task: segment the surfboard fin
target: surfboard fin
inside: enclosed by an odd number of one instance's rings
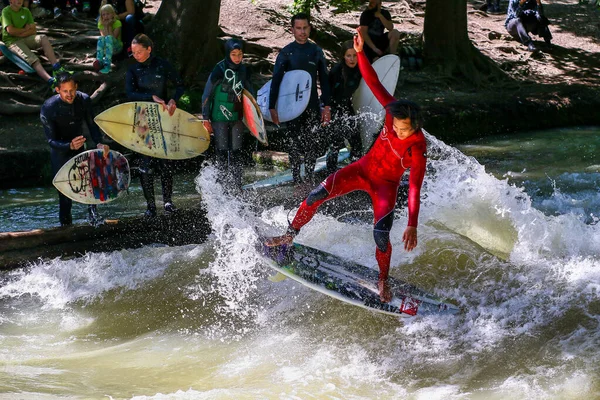
[[[269,276],[268,280],[272,282],[277,283],[287,279],[287,276],[281,273],[282,272],[277,272],[275,275]]]

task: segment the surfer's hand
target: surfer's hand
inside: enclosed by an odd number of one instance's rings
[[[168,112],[170,116],[174,116],[173,115],[177,107],[176,105],[176,101],[173,99],[171,99],[168,103],[166,107]]]
[[[330,123],[331,119],[331,115],[330,106],[325,106],[322,111],[321,116],[321,121],[322,125],[327,125]]]
[[[106,158],[108,157],[110,149],[109,146],[101,143],[97,144],[97,149],[103,150],[103,157]]]
[[[386,303],[390,302],[392,298],[392,295],[390,287],[388,283],[386,278],[386,280],[379,280],[378,282],[378,286],[380,297],[381,302]]]
[[[270,110],[271,119],[274,124],[278,126],[280,125],[280,120],[279,122],[278,114],[276,109],[270,109],[269,112]]]
[[[357,34],[358,35],[355,35],[353,39],[354,41],[354,48],[357,53],[363,51],[364,41],[360,28],[356,28]]]
[[[77,136],[79,137],[75,137],[70,143],[70,149],[73,150],[77,150],[81,148],[85,142],[86,140],[84,136]]]
[[[203,120],[203,124],[206,130],[212,135],[214,132],[210,121],[208,120]]]
[[[403,234],[402,240],[404,243],[404,247],[406,251],[410,251],[414,249],[416,247],[417,243],[417,227],[407,226]]]

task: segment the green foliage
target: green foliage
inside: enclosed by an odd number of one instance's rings
[[[177,104],[177,107],[185,111],[192,113],[201,112],[202,92],[194,90],[190,90],[185,92],[179,100]]]
[[[310,12],[313,8],[319,11],[319,0],[294,0],[292,4],[289,9],[292,14],[296,14],[301,12],[306,13],[310,15]],[[337,8],[339,12],[345,12],[355,10],[361,6],[364,1],[360,0],[332,0],[327,2],[332,6]]]

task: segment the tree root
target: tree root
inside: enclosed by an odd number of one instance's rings
[[[38,102],[42,102],[46,99],[33,93],[29,91],[25,91],[21,89],[23,88],[17,87],[0,87],[0,93],[7,93],[11,95],[12,96],[18,96],[31,100]]]
[[[6,115],[25,114],[39,113],[40,109],[41,109],[41,105],[37,105],[25,104],[18,102],[11,98],[9,102],[6,101],[0,102],[0,114]]]
[[[108,90],[110,86],[107,82],[103,82],[94,92],[90,97],[92,102],[92,104],[96,104]]]

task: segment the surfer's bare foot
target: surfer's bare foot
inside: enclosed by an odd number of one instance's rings
[[[387,281],[388,280],[379,280],[378,283],[378,287],[380,295],[380,298],[381,302],[386,303],[390,302],[392,298],[392,295],[390,287]]]
[[[286,234],[268,239],[264,242],[266,246],[270,247],[274,247],[284,245],[288,245],[292,243],[294,238],[293,234],[287,233]]]

